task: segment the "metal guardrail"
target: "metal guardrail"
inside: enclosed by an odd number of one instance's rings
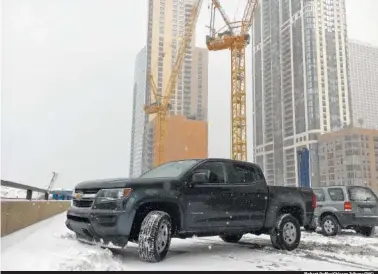
[[[48,200],[49,195],[49,191],[47,189],[43,189],[35,187],[22,184],[4,180],[1,180],[1,185],[7,187],[8,187],[25,190],[27,191],[26,195],[26,199],[28,200],[32,200],[32,193],[35,192],[43,193],[45,194],[44,196],[45,200]]]

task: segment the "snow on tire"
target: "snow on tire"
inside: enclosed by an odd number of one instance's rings
[[[290,251],[296,249],[300,243],[301,233],[300,225],[298,221],[295,217],[290,214],[282,214],[278,219],[275,226],[271,231],[271,240],[273,247],[277,249],[281,249]]]
[[[163,260],[167,254],[170,245],[171,239],[171,221],[170,216],[166,213],[162,211],[150,211],[144,219],[141,225],[138,242],[139,246],[138,250],[140,259],[147,262],[159,262]]]

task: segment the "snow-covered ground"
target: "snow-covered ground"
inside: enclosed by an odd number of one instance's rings
[[[74,235],[64,225],[65,213],[63,213],[5,237],[1,238],[1,270],[124,270],[255,270],[280,270],[325,271],[358,271],[378,269],[378,235],[372,238],[365,238],[348,231],[335,238],[327,238],[316,233],[311,234],[303,232],[300,247],[292,252],[275,250],[271,245],[269,237],[245,235],[239,244],[228,244],[221,241],[218,237],[194,238],[184,240],[174,239],[167,257],[163,262],[154,264],[139,261],[136,244],[129,244],[126,250],[115,256],[109,250],[77,242]]]

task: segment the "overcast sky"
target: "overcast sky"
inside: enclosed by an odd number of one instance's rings
[[[146,44],[147,14],[147,1],[123,0],[2,0],[2,127],[1,178],[41,187],[47,186],[53,170],[60,174],[55,187],[72,187],[81,180],[128,176],[134,68],[135,55]],[[229,52],[210,52],[209,77],[209,155],[216,157],[230,157],[229,126],[229,103]],[[350,37],[378,45],[378,0],[346,0],[349,32]],[[208,0],[204,2],[197,29],[197,45],[203,46],[208,22]],[[231,18],[237,11],[237,5],[241,0],[227,1],[225,8]],[[249,141],[251,141],[251,119],[249,119]],[[249,57],[248,68],[250,74],[250,61]],[[249,92],[251,76],[248,80]]]

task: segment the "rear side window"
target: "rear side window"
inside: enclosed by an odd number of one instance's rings
[[[325,201],[325,194],[323,190],[321,189],[315,189],[313,190],[316,196],[317,201]]]
[[[377,202],[377,198],[374,194],[369,188],[359,187],[350,187],[349,189],[348,187],[348,192],[350,201],[360,202],[365,201],[372,201]]]
[[[344,194],[342,188],[329,188],[328,190],[328,194],[329,194],[332,201],[344,201]]]

